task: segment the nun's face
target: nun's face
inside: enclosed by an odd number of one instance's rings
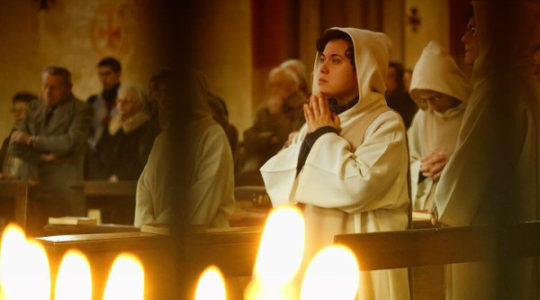
[[[471,18],[468,22],[466,30],[461,39],[465,47],[465,55],[464,60],[465,64],[470,65],[474,63],[477,58],[479,54],[479,45],[477,33],[476,24],[474,18]]]
[[[430,90],[416,90],[415,96],[422,102],[426,103],[426,105],[430,111],[436,111],[442,113],[446,111],[451,108],[458,106],[460,103],[459,101],[447,95],[437,92]]]
[[[319,58],[319,78],[318,83],[319,91],[326,95],[338,99],[336,100],[348,101],[358,96],[358,87],[356,73],[349,58],[345,54],[350,45],[347,41],[339,39],[334,40],[329,40]]]

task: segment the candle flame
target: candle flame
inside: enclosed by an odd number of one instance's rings
[[[26,236],[20,227],[13,224],[9,224],[4,231],[2,238],[2,244],[0,252],[0,279],[5,299],[13,299],[22,300],[26,299],[45,300],[50,298],[50,272],[47,254],[42,246],[34,240],[26,240]],[[28,283],[32,283],[32,288],[28,288]]]
[[[69,250],[64,256],[60,265],[56,281],[55,300],[68,300],[73,299],[90,300],[92,296],[92,283],[90,267],[86,256],[80,252],[75,250]]]
[[[103,300],[129,299],[132,300],[142,300],[144,293],[144,270],[140,261],[134,255],[123,253],[118,255],[114,262],[109,275],[104,294]]]
[[[267,220],[262,236],[255,266],[255,274],[257,278],[267,286],[278,286],[283,285],[291,280],[298,270],[302,261],[304,246],[305,226],[302,214],[296,207],[290,206],[281,206],[271,212]]]
[[[318,252],[311,262],[306,272],[301,289],[301,300],[330,299],[340,299],[344,300],[351,299],[355,299],[359,284],[359,270],[358,263],[353,253],[347,248],[343,246],[329,246]]]
[[[195,296],[195,300],[226,300],[226,290],[224,281],[223,276],[219,269],[215,266],[208,266],[205,270],[200,277],[198,282]]]

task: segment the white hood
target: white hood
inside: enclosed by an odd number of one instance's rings
[[[463,102],[467,101],[471,92],[471,87],[464,73],[459,68],[452,57],[435,41],[430,41],[423,51],[414,68],[410,88],[412,97],[421,109],[427,109],[426,105],[417,99],[415,92],[420,89],[430,90],[450,96]]]
[[[384,100],[384,95],[386,88],[385,83],[385,79],[389,61],[389,52],[391,47],[391,43],[388,37],[384,33],[375,32],[353,28],[343,28],[335,27],[328,30],[338,30],[347,33],[351,38],[353,42],[356,72],[359,91],[359,102],[352,108],[342,114],[353,115],[360,110],[377,101]],[[320,62],[319,61],[319,53],[317,53],[314,66],[313,79],[313,86],[312,90],[314,94],[318,92],[318,82]]]

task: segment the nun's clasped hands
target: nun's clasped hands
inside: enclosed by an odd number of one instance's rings
[[[339,131],[340,129],[340,121],[338,116],[330,110],[328,101],[327,97],[320,92],[311,96],[309,104],[304,104],[304,114],[308,128],[308,132],[313,132],[320,128],[328,126],[332,127]]]

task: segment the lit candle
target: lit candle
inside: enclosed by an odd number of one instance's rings
[[[195,296],[195,300],[226,300],[226,290],[224,281],[223,276],[220,271],[216,266],[210,266],[203,272],[198,282]]]
[[[88,261],[84,254],[75,250],[69,250],[64,256],[60,265],[56,281],[55,296],[55,300],[69,300],[73,299],[90,300],[92,296],[92,284],[91,273]]]
[[[114,262],[109,275],[104,294],[103,300],[115,300],[119,299],[142,300],[144,293],[144,271],[141,263],[134,255],[122,253],[123,254],[118,255]]]
[[[301,300],[331,299],[350,300],[355,299],[358,290],[359,282],[359,270],[358,263],[354,255],[348,248],[341,246],[329,246],[318,252],[311,262],[306,271],[301,290]]]
[[[20,227],[16,225],[9,224],[4,231],[2,238],[2,244],[0,252],[0,282],[2,286],[3,298],[11,300],[23,300],[28,299],[45,300],[50,299],[50,272],[48,260],[46,253],[42,246],[34,240],[26,240],[26,236]],[[33,284],[31,288],[27,287],[29,283]]]
[[[296,294],[294,284],[294,280],[302,261],[304,247],[305,227],[304,220],[302,214],[296,207],[290,206],[281,206],[271,212],[266,222],[262,236],[254,270],[254,277],[245,292],[245,298],[249,300],[276,299],[294,299]]]

